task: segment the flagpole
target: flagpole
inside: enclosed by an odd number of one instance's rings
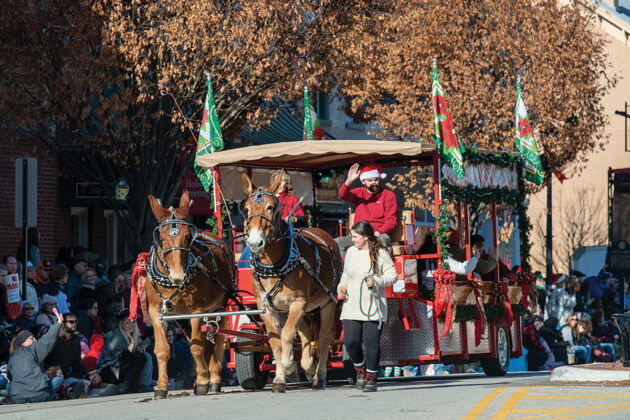
[[[442,203],[442,181],[441,160],[441,156],[439,144],[437,149],[438,155],[438,195],[440,206]],[[437,58],[432,58],[433,68],[437,68]]]

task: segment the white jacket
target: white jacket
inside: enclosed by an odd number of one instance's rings
[[[571,296],[562,288],[557,286],[552,288],[551,293],[545,305],[545,318],[554,317],[558,320],[558,325],[560,326],[564,325],[568,316],[573,313],[573,309],[576,305],[576,296]]]
[[[378,314],[372,298],[372,292],[362,280],[369,275],[373,275],[375,283],[379,286],[379,297],[378,302],[383,322],[387,320],[386,287],[394,284],[398,277],[394,263],[385,249],[380,249],[375,273],[371,273],[371,264],[368,250],[360,250],[353,245],[347,251],[344,264],[344,269],[338,289],[343,285],[347,290],[347,295],[341,313],[340,319],[368,321],[379,321]]]

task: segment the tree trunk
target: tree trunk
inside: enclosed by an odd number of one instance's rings
[[[547,285],[551,284],[551,277],[553,273],[553,251],[552,247],[553,243],[552,226],[552,171],[547,171],[547,222],[546,245],[546,271]]]

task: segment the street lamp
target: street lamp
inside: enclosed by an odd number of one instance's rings
[[[129,192],[129,186],[125,180],[124,178],[121,178],[116,186],[115,191],[115,195],[116,201],[117,201],[121,203],[126,203],[128,194]]]

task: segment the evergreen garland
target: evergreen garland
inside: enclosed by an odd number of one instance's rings
[[[221,206],[222,222],[229,221],[229,215],[236,215],[238,211],[238,206],[236,202],[232,200],[227,200],[225,201],[221,200]],[[214,234],[218,234],[218,226],[216,218],[212,215],[210,218],[206,219],[206,224],[211,232]],[[223,238],[224,240],[228,239],[228,233],[224,229],[223,234]],[[213,203],[214,197],[213,193],[211,191],[210,196],[210,202]]]
[[[503,188],[481,188],[452,186],[446,182],[442,183],[442,193],[447,197],[460,201],[465,201],[471,203],[482,203],[489,204],[494,202],[513,206],[518,217],[522,271],[527,271],[531,269],[529,261],[531,246],[529,239],[530,232],[532,228],[525,204],[527,191],[525,185],[523,175],[523,162],[520,154],[506,153],[483,154],[474,149],[469,148],[465,150],[462,158],[472,164],[491,164],[503,168],[515,168],[517,175],[518,190],[510,190]],[[442,216],[448,224],[448,215],[444,214],[441,205],[439,219],[442,227]],[[436,242],[440,240],[439,230],[436,234]]]
[[[446,260],[448,258],[452,255],[449,251],[448,238],[449,240],[449,218],[446,205],[442,203],[439,209],[439,213],[437,219],[439,225],[438,229],[434,233],[435,243],[439,246],[442,265],[443,270],[449,270],[450,268]]]

